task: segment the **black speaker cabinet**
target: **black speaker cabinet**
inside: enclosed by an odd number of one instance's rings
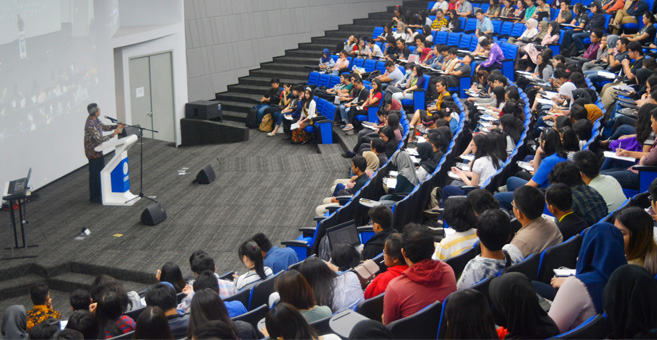
[[[213,169],[210,164],[208,164],[197,174],[195,182],[201,184],[209,184],[214,181],[216,177]]]
[[[166,220],[167,214],[162,206],[159,202],[149,206],[143,211],[141,216],[141,220],[144,225],[154,226]]]
[[[218,101],[210,101],[203,100],[187,103],[185,109],[185,118],[197,119],[210,120],[216,120],[221,121],[222,119],[220,106],[222,104]]]

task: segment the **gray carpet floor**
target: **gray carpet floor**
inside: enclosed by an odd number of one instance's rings
[[[264,232],[276,244],[283,240],[298,237],[298,227],[313,225],[314,207],[330,194],[329,189],[334,179],[346,177],[350,162],[340,156],[341,148],[311,145],[292,145],[280,136],[268,137],[263,133],[251,129],[249,141],[241,143],[177,148],[167,143],[146,139],[144,145],[144,171],[143,186],[145,195],[154,196],[163,204],[168,216],[167,220],[155,226],[143,226],[140,221],[140,214],[151,203],[143,199],[130,207],[110,207],[91,203],[88,199],[88,170],[86,166],[37,191],[37,199],[28,205],[27,243],[40,244],[38,248],[29,250],[38,258],[0,261],[0,270],[7,274],[0,281],[15,279],[32,263],[47,268],[69,261],[111,268],[123,269],[152,274],[168,260],[180,265],[184,275],[191,273],[187,259],[194,250],[203,249],[213,256],[219,273],[230,271],[245,271],[237,257],[237,246],[256,232]],[[129,158],[132,193],[139,194],[139,145],[130,149]],[[209,185],[192,184],[197,172],[210,163],[218,177]],[[13,237],[8,226],[0,229],[1,246],[8,246]],[[20,296],[0,301],[0,312],[11,304],[20,303]],[[83,240],[74,240],[83,227],[91,231],[91,236]],[[65,309],[68,302],[64,294],[59,294],[57,305]],[[9,221],[9,213],[4,211],[0,213],[0,221]],[[186,175],[179,175],[178,169],[188,168]],[[24,304],[30,305],[28,296],[23,296]],[[10,255],[5,250],[3,256]]]

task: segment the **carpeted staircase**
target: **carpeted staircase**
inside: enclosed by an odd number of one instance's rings
[[[313,37],[310,43],[300,43],[298,48],[293,50],[287,50],[284,56],[275,57],[272,62],[262,63],[260,68],[251,70],[249,76],[240,78],[238,84],[228,86],[228,91],[216,94],[216,100],[221,101],[224,119],[233,121],[244,122],[249,109],[258,103],[263,94],[270,86],[270,79],[278,78],[285,83],[305,83],[312,68],[316,67],[321,54],[322,49],[327,48],[334,54],[337,44],[346,40],[350,35],[371,37],[374,27],[383,26],[391,20],[393,8],[391,5],[386,12],[369,13],[368,18],[354,20],[352,24],[339,25],[337,30],[326,31],[324,37]],[[415,13],[421,9],[427,9],[428,1],[412,0],[403,2],[404,10],[410,10]]]

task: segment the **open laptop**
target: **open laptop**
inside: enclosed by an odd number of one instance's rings
[[[331,248],[340,243],[345,242],[350,244],[355,247],[358,247],[361,243],[357,229],[357,227],[354,220],[342,223],[327,229],[327,234]]]
[[[28,172],[27,177],[18,179],[16,180],[10,181],[7,188],[6,195],[12,195],[23,192],[27,189],[27,187],[31,174],[31,167]]]

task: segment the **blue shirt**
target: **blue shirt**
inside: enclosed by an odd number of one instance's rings
[[[248,311],[247,310],[243,304],[239,301],[224,301],[224,303],[230,317],[232,318],[246,313]]]
[[[272,269],[274,274],[287,269],[289,265],[299,262],[298,256],[294,250],[290,248],[281,248],[274,246],[268,251],[264,261],[264,265]]]
[[[477,20],[476,28],[482,33],[486,32],[490,30],[492,34],[493,32],[493,25],[491,19],[487,17],[483,17],[485,18],[481,21]]]
[[[547,178],[549,173],[551,172],[555,165],[561,162],[567,161],[567,159],[561,157],[556,153],[555,153],[543,159],[537,170],[532,178],[533,181],[539,185],[539,188],[545,188],[549,185]]]
[[[449,122],[449,126],[452,133],[453,134],[455,134],[457,131],[458,125],[458,121],[456,119],[452,118]]]

